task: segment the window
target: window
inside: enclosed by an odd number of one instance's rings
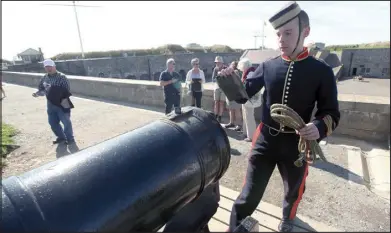
[[[365,73],[366,68],[365,70],[365,68],[361,68],[360,71],[361,74]]]
[[[389,74],[389,68],[383,68],[382,71],[382,73],[387,74]]]
[[[366,73],[370,73],[370,68],[366,68]]]
[[[362,68],[366,67],[363,65],[358,66],[361,68]]]

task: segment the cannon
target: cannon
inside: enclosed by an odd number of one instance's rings
[[[211,113],[194,107],[185,107],[180,114],[172,113],[161,119],[78,152],[49,163],[18,176],[12,176],[2,181],[2,220],[0,228],[1,232],[21,232],[32,231],[36,232],[107,231],[157,231],[166,225],[167,231],[178,231],[182,230],[197,231],[204,229],[207,223],[217,210],[219,201],[218,182],[228,168],[230,161],[230,145],[227,135]]]

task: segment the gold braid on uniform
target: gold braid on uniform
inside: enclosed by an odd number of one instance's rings
[[[331,134],[333,130],[333,121],[331,116],[330,115],[326,115],[323,119],[324,122],[326,126],[327,132],[327,136],[331,135]]]
[[[299,130],[306,126],[305,122],[303,120],[294,110],[287,106],[282,104],[273,104],[270,109],[271,116],[273,120],[287,127],[297,130]],[[298,143],[299,158],[294,162],[295,166],[300,167],[303,165],[303,160],[309,163],[313,163],[317,157],[316,158],[316,154],[323,161],[327,162],[323,152],[320,147],[316,140],[306,140],[300,136],[299,145]]]

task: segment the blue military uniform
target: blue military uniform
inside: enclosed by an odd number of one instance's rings
[[[277,103],[286,105],[296,111],[306,123],[310,123],[315,104],[317,104],[317,111],[313,122],[319,130],[320,136],[319,141],[327,136],[337,127],[340,116],[337,95],[336,81],[331,67],[310,55],[306,47],[303,52],[293,61],[284,56],[278,56],[259,65],[253,76],[245,81],[245,86],[249,99],[264,87],[261,122],[254,135],[252,147],[249,157],[249,163],[244,186],[240,195],[235,202],[233,206],[230,221],[230,231],[234,230],[242,220],[253,213],[260,201],[276,165],[282,177],[284,186],[283,220],[279,227],[279,231],[292,231],[291,221],[296,217],[296,211],[305,189],[305,180],[308,174],[308,163],[304,162],[304,166],[298,167],[294,165],[299,153],[298,149],[299,137],[294,130],[280,125],[271,118],[270,111],[270,106]],[[332,124],[326,124],[324,117],[332,120]],[[248,99],[243,99],[236,102],[245,103]],[[288,221],[286,229],[281,224]],[[292,5],[288,7],[293,9]]]

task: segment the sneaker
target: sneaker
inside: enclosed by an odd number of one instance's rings
[[[252,142],[252,139],[248,138],[245,138],[244,141],[248,142]]]
[[[54,142],[53,140],[53,144],[57,144],[67,141],[64,139],[59,139],[57,138]]]
[[[241,126],[237,125],[234,129],[235,131],[239,131],[238,132],[242,130]]]
[[[231,123],[227,123],[229,124],[225,124],[224,127],[227,128],[231,128],[235,127],[235,125]]]
[[[281,220],[281,221],[278,227],[279,232],[292,232],[293,230],[293,220]]]

